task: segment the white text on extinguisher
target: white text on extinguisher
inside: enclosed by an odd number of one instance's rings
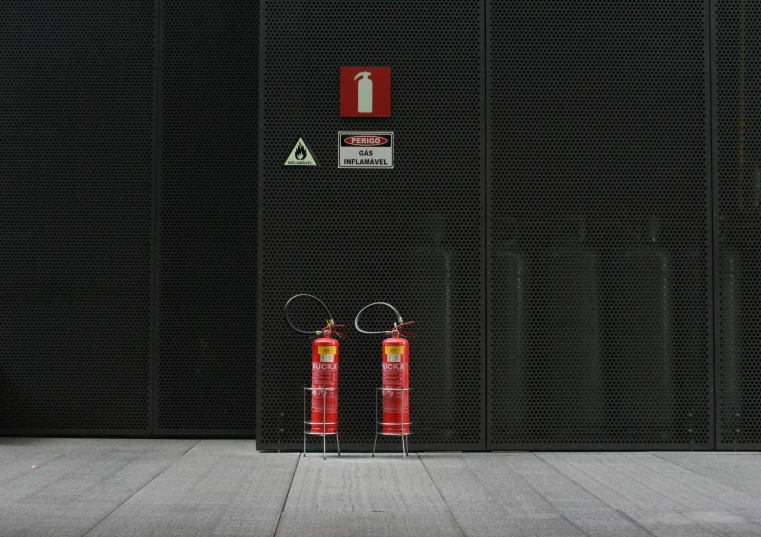
[[[338,368],[338,364],[332,363],[319,363],[313,362],[313,369],[318,370],[337,370]]]
[[[386,370],[404,370],[405,368],[403,363],[382,363],[382,368]]]

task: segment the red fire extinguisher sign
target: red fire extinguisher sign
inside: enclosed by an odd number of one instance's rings
[[[391,67],[340,67],[340,117],[391,117]]]

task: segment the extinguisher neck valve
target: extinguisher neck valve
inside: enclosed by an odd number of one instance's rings
[[[416,334],[407,330],[403,330],[401,329],[409,326],[416,323],[413,322],[415,321],[408,321],[395,326],[396,332],[397,330],[399,334],[404,337],[416,337]]]

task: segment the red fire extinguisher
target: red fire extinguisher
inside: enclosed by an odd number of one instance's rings
[[[414,333],[402,329],[415,323],[412,321],[404,322],[398,310],[388,303],[377,302],[365,306],[357,315],[355,319],[355,326],[358,332],[366,334],[384,334],[388,336],[382,343],[382,433],[386,435],[398,435],[405,436],[410,434],[410,411],[409,398],[410,376],[409,347],[408,337],[415,337]],[[360,316],[368,309],[377,306],[384,306],[390,308],[394,313],[396,319],[391,330],[372,332],[361,329],[359,325]]]
[[[288,324],[297,332],[316,336],[312,343],[312,378],[311,401],[311,433],[320,435],[333,434],[338,435],[338,401],[339,341],[334,336],[342,338],[346,335],[336,330],[344,325],[335,324],[326,305],[319,298],[306,294],[299,294],[290,298],[285,305],[285,313]],[[327,313],[326,325],[320,330],[312,331],[299,329],[292,322],[288,314],[288,307],[297,298],[307,298],[317,301]]]

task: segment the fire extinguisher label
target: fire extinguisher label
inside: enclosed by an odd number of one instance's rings
[[[320,361],[323,362],[334,362],[334,356],[336,355],[330,354],[324,354],[320,355]]]
[[[318,354],[323,355],[335,355],[336,347],[334,346],[318,346]]]
[[[385,349],[386,354],[390,355],[392,354],[396,355],[400,355],[404,353],[404,348],[401,346],[386,346]],[[389,356],[389,361],[391,361],[390,357]]]
[[[400,362],[401,360],[401,354],[388,354],[387,357],[387,361],[390,362]]]

